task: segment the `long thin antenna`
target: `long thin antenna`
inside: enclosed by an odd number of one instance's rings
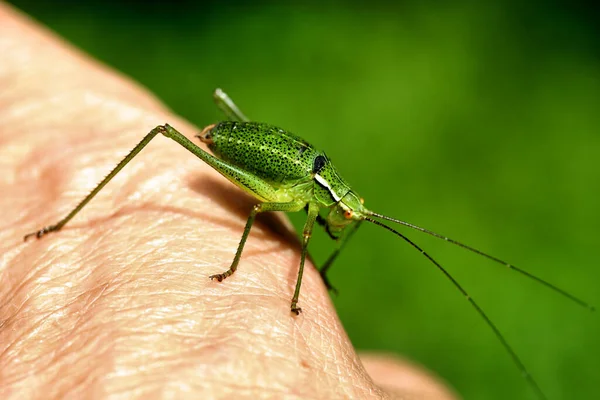
[[[462,287],[452,276],[452,275],[427,253],[416,244],[399,232],[388,226],[376,220],[366,217],[365,220],[384,228],[399,236],[427,258],[443,273],[466,298],[493,331],[511,357],[522,374],[535,391],[540,399],[546,399],[546,397],[536,382],[530,374],[525,366],[505,339],[498,329],[484,312]]]
[[[410,223],[372,212],[369,212],[372,216],[400,224],[416,230],[444,240],[458,246],[489,259],[510,269],[514,270],[531,279],[547,287],[587,309],[591,311],[595,311],[595,307],[560,288],[530,273],[504,261],[481,251],[450,238]]]

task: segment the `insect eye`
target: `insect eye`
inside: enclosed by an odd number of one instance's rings
[[[344,211],[344,217],[347,219],[351,219],[353,215],[353,212],[351,210],[348,210]]]

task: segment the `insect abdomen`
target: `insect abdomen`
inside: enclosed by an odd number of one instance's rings
[[[265,180],[276,183],[283,183],[311,178],[314,161],[319,154],[311,145],[292,134],[274,126],[265,123],[228,121],[216,124],[211,128],[202,132],[199,137],[217,157],[255,174]]]

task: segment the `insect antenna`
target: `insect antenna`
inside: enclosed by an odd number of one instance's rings
[[[379,218],[400,224],[441,239],[470,251],[511,269],[535,281],[569,299],[581,306],[591,311],[595,311],[595,307],[591,305],[560,288],[528,272],[502,260],[472,247],[437,233],[410,223],[372,212],[369,215]]]
[[[486,323],[492,330],[512,359],[523,376],[534,390],[540,399],[546,399],[546,397],[537,383],[529,373],[527,369],[515,352],[498,329],[484,312],[472,298],[468,294],[465,290],[454,278],[451,274],[434,259],[420,247],[415,243],[405,236],[391,227],[371,218],[365,217],[365,220],[382,227],[400,237],[432,262],[454,285],[466,298],[479,314],[484,319]],[[378,216],[377,214],[373,214],[374,216]]]

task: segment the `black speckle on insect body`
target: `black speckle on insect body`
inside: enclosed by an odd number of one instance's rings
[[[302,139],[282,129],[265,123],[228,121],[217,124],[211,131],[213,143],[209,144],[209,149],[218,157],[230,163],[256,175],[264,180],[274,183],[285,183],[311,179],[316,158],[322,154]]]

